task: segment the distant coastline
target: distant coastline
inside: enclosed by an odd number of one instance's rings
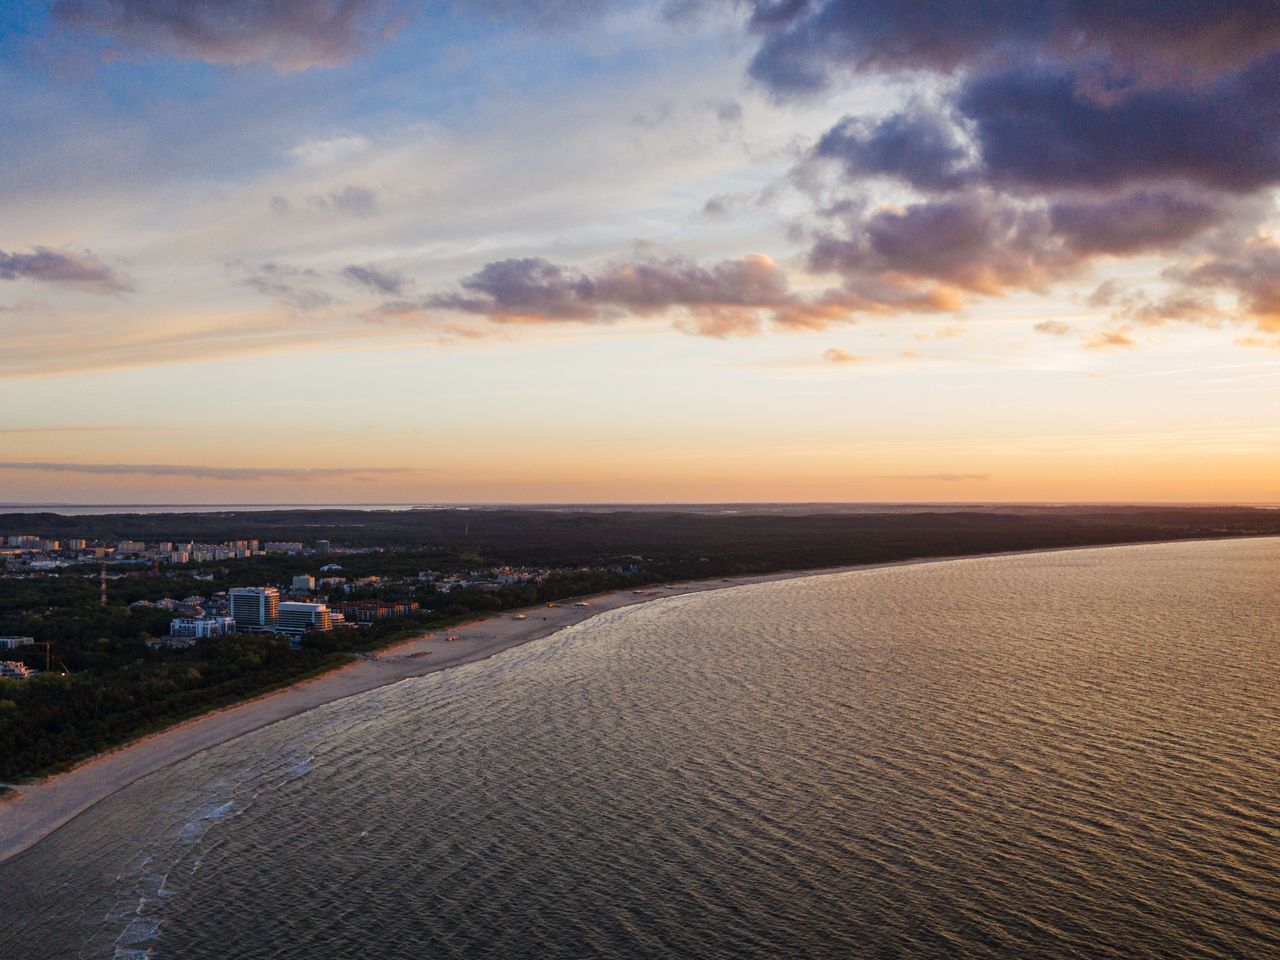
[[[627,511],[725,514],[888,513],[919,511],[987,511],[996,512],[1074,508],[1209,508],[1280,509],[1280,502],[1216,501],[1060,501],[993,502],[973,501],[761,502],[652,503],[413,502],[263,503],[125,503],[103,504],[53,503],[0,503],[0,515],[50,513],[71,516],[103,516],[133,514],[271,512],[348,510],[361,512],[432,510],[526,510],[568,512]]]
[[[108,516],[118,514],[214,513],[313,510],[405,511],[421,505],[414,503],[290,503],[274,504],[252,503],[192,504],[150,504],[144,503],[96,504],[51,503],[45,504],[23,503],[0,503],[0,514],[31,514],[52,513],[71,516]]]
[[[1086,550],[1146,547],[1164,544],[1252,538],[1246,537],[1193,537],[1180,539],[1035,549],[924,558],[691,581],[616,591],[573,602],[527,608],[471,621],[435,634],[427,633],[320,675],[179,724],[90,759],[67,772],[16,787],[0,804],[0,863],[19,855],[94,805],[149,774],[179,762],[205,750],[328,703],[405,680],[487,658],[511,648],[544,637],[608,611],[655,600],[741,586],[896,567]]]

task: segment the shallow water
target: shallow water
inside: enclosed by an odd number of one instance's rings
[[[487,660],[334,703],[204,753],[123,790],[0,869],[0,956],[27,958],[589,957],[1280,957],[1280,539],[1103,549],[945,562],[741,587],[624,608]]]

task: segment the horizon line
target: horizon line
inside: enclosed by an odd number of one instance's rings
[[[271,507],[286,509],[338,508],[344,507],[383,508],[403,507],[427,509],[463,507],[544,507],[715,506],[726,507],[773,506],[1280,506],[1280,500],[1066,500],[1062,499],[1000,500],[895,500],[762,500],[754,501],[679,500],[523,501],[380,501],[251,502],[121,502],[89,503],[68,501],[48,502],[0,502],[0,511],[12,508],[93,508],[162,507],[169,508],[198,507],[202,508]]]

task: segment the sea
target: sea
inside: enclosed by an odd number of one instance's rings
[[[1088,549],[918,564],[727,588],[618,609],[489,659],[342,700],[239,738],[139,780],[0,867],[0,956],[22,960],[85,958],[643,958],[1280,958],[1280,538]]]

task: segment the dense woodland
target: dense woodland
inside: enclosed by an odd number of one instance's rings
[[[240,538],[310,542],[322,537],[346,545],[434,551],[446,559],[467,551],[492,561],[560,566],[591,564],[611,556],[637,554],[666,563],[701,557],[755,569],[821,566],[915,556],[947,555],[961,552],[1237,534],[1280,533],[1280,511],[1234,507],[1027,507],[869,512],[821,511],[798,515],[786,510],[753,513],[745,506],[737,513],[684,510],[453,509],[401,511],[301,510],[78,516],[51,514],[0,514],[0,535],[22,533],[52,537],[120,538],[217,541]]]
[[[168,568],[112,574],[108,608],[99,608],[97,568],[64,570],[54,574],[0,577],[0,634],[33,635],[42,645],[12,654],[47,672],[30,681],[0,680],[0,780],[14,780],[50,771],[168,724],[341,664],[354,653],[480,614],[627,586],[672,580],[999,551],[1199,537],[1280,534],[1280,510],[1238,508],[1008,508],[988,511],[793,514],[534,510],[299,511],[95,516],[0,514],[0,534],[21,533],[52,537],[219,540],[242,538],[331,542],[378,551],[337,557],[345,576],[404,577],[426,570],[453,572],[491,564],[525,564],[557,568],[542,584],[491,591],[468,589],[438,595],[432,586],[396,585],[369,595],[418,599],[424,612],[362,629],[344,628],[305,638],[299,650],[270,634],[207,640],[185,650],[148,648],[147,640],[165,633],[172,614],[130,602],[217,592],[233,586],[286,582],[295,574],[317,572],[316,557],[269,556],[203,565],[200,571],[214,580],[194,580],[195,569]]]

